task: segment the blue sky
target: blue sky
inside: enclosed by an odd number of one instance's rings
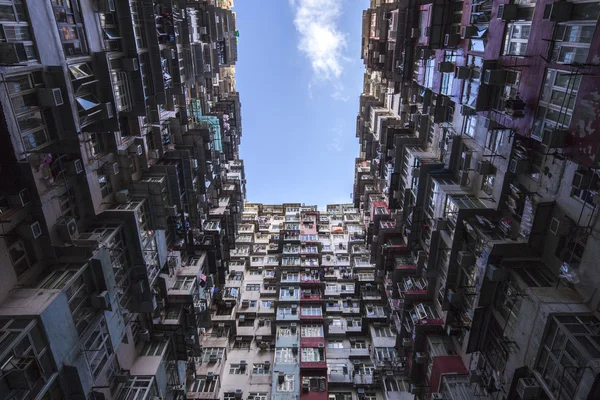
[[[355,135],[356,117],[358,110],[358,98],[362,90],[364,68],[360,56],[362,10],[368,7],[368,0],[236,0],[235,7],[239,37],[236,70],[236,86],[241,98],[243,134],[239,156],[244,160],[247,182],[247,200],[251,202],[273,203],[296,202],[322,206],[333,203],[350,202],[354,173],[353,165],[358,153],[358,140]]]

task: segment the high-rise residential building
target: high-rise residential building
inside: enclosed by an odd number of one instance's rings
[[[600,138],[595,132],[599,108],[596,97],[600,72],[597,61],[600,51],[597,31],[600,3],[560,1],[515,2],[373,1],[363,14],[362,55],[366,68],[357,124],[361,152],[356,162],[353,202],[363,215],[373,262],[386,279],[375,284],[385,289],[390,324],[397,339],[396,350],[405,367],[403,376],[410,381],[409,391],[419,399],[600,399],[600,353],[598,307],[598,230],[599,181],[597,173]],[[374,398],[392,398],[385,384]]]
[[[360,144],[351,202],[321,207],[299,203],[265,204],[246,202],[244,162],[238,157],[242,130],[240,94],[236,90],[237,33],[233,0],[0,0],[0,103],[3,112],[0,144],[0,400],[170,400],[193,399],[246,400],[551,400],[600,398],[600,344],[598,242],[599,173],[598,96],[600,37],[597,33],[600,2],[539,1],[477,2],[371,0],[363,16],[361,56],[366,68],[355,132]]]
[[[0,399],[183,399],[193,381],[194,359],[202,356],[199,331],[210,326],[210,309],[215,288],[222,287],[245,201],[244,161],[240,160],[241,108],[234,77],[237,47],[235,14],[230,10],[232,2],[153,0],[10,0],[0,2],[0,102],[3,112],[0,141]]]

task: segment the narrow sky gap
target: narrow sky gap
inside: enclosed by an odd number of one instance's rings
[[[349,202],[352,190],[353,166],[358,144],[355,134],[355,124],[359,97],[362,87],[364,68],[360,58],[361,11],[369,5],[366,1],[312,0],[265,0],[259,9],[252,2],[236,1],[237,24],[240,33],[238,62],[236,66],[236,84],[242,96],[243,130],[241,155],[246,167],[248,201],[273,203],[289,201],[300,201],[321,206],[330,203]]]

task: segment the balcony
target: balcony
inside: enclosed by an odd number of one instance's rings
[[[414,326],[421,326],[426,325],[430,326],[435,325],[442,326],[444,323],[443,319],[440,318],[436,311],[434,307],[420,303],[415,305],[411,311],[409,312],[411,321]]]
[[[368,318],[373,319],[387,318],[387,314],[385,309],[383,306],[368,304],[365,306],[364,317]]]
[[[428,284],[426,279],[421,277],[407,277],[397,284],[400,299],[401,299],[406,303],[416,301],[424,301],[427,296],[427,288]]]
[[[300,298],[301,302],[310,301],[317,301],[322,299],[322,293],[320,290],[310,289],[302,289]]]
[[[307,348],[301,348],[300,367],[302,369],[326,369],[327,365],[324,347],[309,347]]]
[[[396,269],[403,270],[407,270],[411,271],[412,270],[416,271],[417,266],[417,262],[416,261],[412,255],[398,255],[394,257],[394,268]]]
[[[321,278],[323,274],[321,271],[308,271],[310,272],[305,272],[300,275],[300,282],[304,284],[311,283],[321,283]]]
[[[300,293],[299,288],[292,288],[294,287],[284,288],[282,287],[280,291],[279,300],[282,301],[294,301],[296,302],[300,300]]]

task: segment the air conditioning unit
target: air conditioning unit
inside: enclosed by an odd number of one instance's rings
[[[84,170],[83,163],[81,159],[77,159],[71,163],[69,168],[71,172],[71,174],[76,175],[77,175],[83,172]]]
[[[565,22],[570,20],[572,15],[573,3],[569,2],[557,1],[553,3],[546,4],[544,10],[543,19],[555,22]]]
[[[496,266],[491,264],[489,264],[486,268],[486,278],[492,282],[499,282],[504,281],[507,277],[507,270]]]
[[[114,116],[114,110],[112,104],[113,103],[107,102],[101,104],[101,113],[102,119],[112,119]]]
[[[97,0],[97,12],[102,13],[107,13],[114,12],[116,11],[115,2],[117,0]]]
[[[466,25],[461,27],[460,35],[461,39],[471,38],[477,36],[479,33],[479,29],[477,26],[473,25]]]
[[[213,354],[209,355],[209,357],[208,362],[211,363],[216,363],[218,360],[218,356],[216,354]]]
[[[140,156],[143,154],[143,146],[141,145],[131,145],[128,150],[129,154],[133,155]]]
[[[159,159],[160,157],[160,153],[158,149],[150,149],[148,153],[150,159]]]
[[[21,237],[32,240],[33,239],[37,239],[42,233],[41,227],[38,221],[31,223],[24,223],[18,226],[17,231]]]
[[[61,220],[57,221],[56,226],[60,237],[63,242],[71,243],[79,236],[78,227],[75,218],[64,218]]]
[[[514,158],[510,160],[509,167],[509,171],[514,174],[520,174],[528,172],[529,170],[530,165],[528,160],[524,160]]]
[[[138,71],[139,69],[139,63],[137,58],[122,58],[121,61],[121,66],[123,70],[132,72],[133,71]]]
[[[573,225],[572,220],[567,217],[557,218],[553,217],[551,221],[549,230],[553,235],[558,236],[565,236],[569,234]]]
[[[116,202],[120,204],[124,204],[128,203],[129,199],[129,192],[126,188],[115,193],[115,198]]]
[[[449,73],[454,72],[454,67],[455,67],[454,63],[447,61],[441,61],[443,62],[438,62],[437,67],[437,71],[441,73]]]
[[[324,344],[323,343],[319,343],[318,346],[320,348],[324,348]]]
[[[422,60],[429,59],[434,53],[433,51],[425,47],[419,47],[421,48],[417,48],[417,57]]]
[[[483,78],[483,83],[489,85],[504,85],[506,82],[506,78],[507,72],[503,69],[489,69],[485,70]]]
[[[428,358],[427,353],[423,352],[417,352],[415,356],[415,359],[416,363],[421,364],[426,363]]]
[[[402,341],[402,346],[405,347],[411,347],[413,342],[411,338],[403,338]]]
[[[115,175],[119,174],[119,164],[115,162],[116,163],[108,163],[104,165],[103,169],[105,174]]]
[[[0,45],[0,64],[17,64],[21,63],[26,62],[28,58],[25,46],[23,43],[2,42]]]
[[[95,294],[90,297],[90,301],[92,305],[95,309],[102,310],[112,311],[112,308],[108,291],[102,291],[102,292]]]
[[[576,171],[573,176],[572,185],[573,188],[579,190],[584,190],[589,188],[594,174],[587,171]]]
[[[522,400],[531,400],[539,398],[541,392],[541,388],[537,382],[534,378],[519,378],[517,385],[517,392]]]
[[[461,38],[459,34],[452,33],[450,34],[446,34],[444,40],[444,46],[450,48],[457,47],[460,42]]]
[[[410,37],[413,39],[419,38],[421,35],[421,33],[420,28],[416,27],[417,28],[411,28],[411,33]]]
[[[496,170],[495,166],[489,161],[488,160],[484,160],[482,161],[478,161],[476,169],[476,172],[481,175],[491,175],[495,174],[495,170]]]
[[[238,400],[242,399],[243,395],[243,390],[239,389],[236,389],[234,393],[235,399]]]
[[[475,257],[471,252],[467,251],[459,251],[456,259],[459,266],[463,267],[467,267],[475,263]]]
[[[433,220],[433,224],[432,229],[434,231],[445,230],[447,227],[447,220],[443,218],[437,218]]]
[[[39,102],[42,107],[57,107],[63,105],[64,101],[61,90],[60,88],[40,88],[36,90],[37,96]]]
[[[464,66],[455,66],[454,70],[455,76],[455,78],[460,79],[468,79],[470,78],[472,69],[470,67]]]
[[[519,7],[518,4],[499,4],[497,18],[507,22],[517,20],[518,16],[518,11]]]
[[[246,299],[242,300],[241,304],[242,308],[248,308],[250,303],[250,301]]]
[[[31,200],[28,191],[28,189],[23,189],[18,192],[14,194],[8,194],[7,197],[10,205],[17,208],[26,206]]]
[[[475,115],[477,114],[476,110],[463,104],[460,109],[460,114],[464,116],[470,116]]]
[[[126,383],[131,379],[131,375],[129,371],[125,370],[118,374],[115,374],[114,377],[117,383]]]

